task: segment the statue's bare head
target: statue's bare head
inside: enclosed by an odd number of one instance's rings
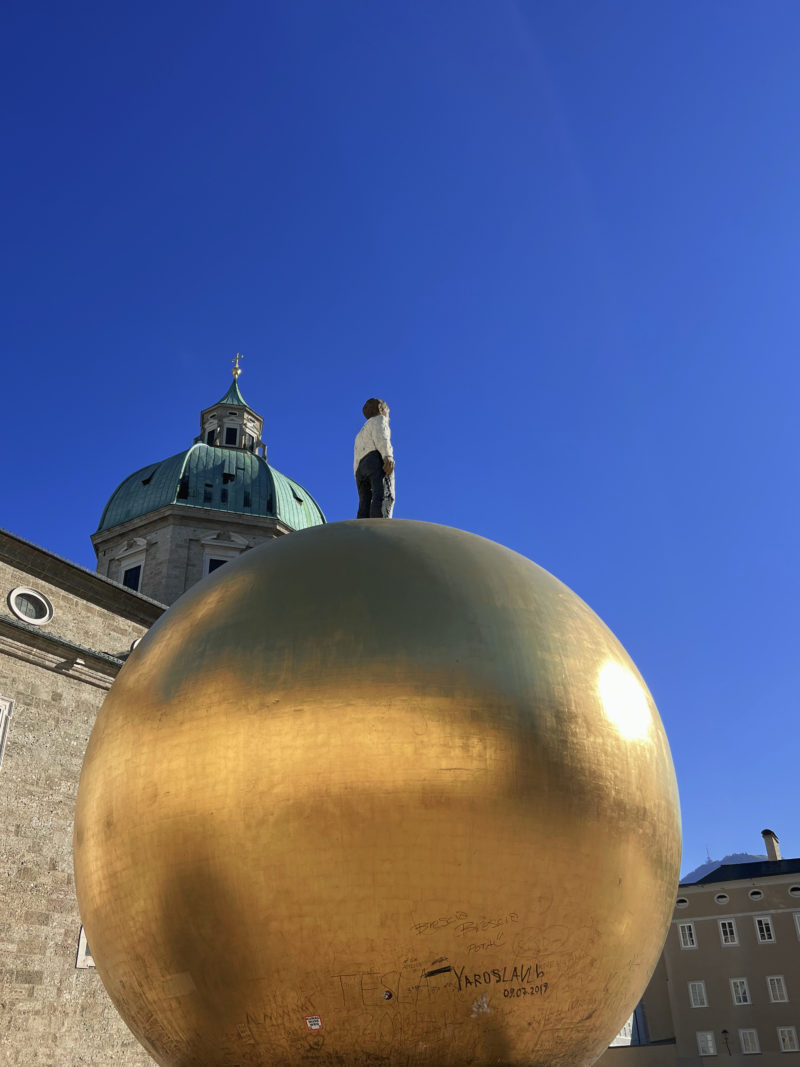
[[[366,419],[379,415],[389,416],[389,408],[385,401],[377,398],[370,398],[364,405],[362,409],[363,414]]]

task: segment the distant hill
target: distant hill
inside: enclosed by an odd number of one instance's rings
[[[693,883],[698,881],[719,867],[726,864],[734,864],[763,861],[767,859],[765,854],[758,855],[743,853],[729,854],[720,860],[710,860],[695,869],[681,878],[681,883]]]

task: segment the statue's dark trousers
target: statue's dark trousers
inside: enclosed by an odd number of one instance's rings
[[[359,500],[357,518],[390,518],[394,501],[392,492],[391,479],[383,472],[383,459],[379,451],[373,450],[361,459],[356,470],[356,477]]]

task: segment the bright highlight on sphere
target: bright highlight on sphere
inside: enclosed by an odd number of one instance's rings
[[[514,552],[463,531],[409,521],[361,520],[318,527],[260,546],[217,571],[179,600],[133,651],[102,708],[87,751],[76,808],[75,871],[81,914],[100,976],[124,1020],[161,1067],[286,1067],[293,1064],[416,1067],[589,1067],[629,1016],[657,960],[671,916],[681,852],[678,801],[668,745],[654,705],[622,646],[591,610],[555,578]]]
[[[641,684],[630,669],[615,661],[608,661],[601,668],[598,675],[598,687],[606,717],[626,740],[643,740],[648,737],[652,721],[652,717],[646,694]]]

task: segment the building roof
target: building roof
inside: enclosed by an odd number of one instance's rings
[[[101,516],[98,533],[171,504],[279,520],[294,531],[325,523],[325,517],[317,502],[304,488],[269,465],[263,457],[243,449],[219,447],[196,443],[189,448],[171,457],[143,468],[126,478],[112,494]],[[235,380],[227,395],[235,394],[240,400],[231,402],[244,404]]]
[[[226,393],[217,403],[215,407],[221,405],[250,407],[246,403],[242,395],[238,385],[238,381],[235,377]]]
[[[752,862],[725,864],[721,865],[695,882],[681,882],[682,886],[746,880],[797,873],[800,873],[800,858],[775,860],[763,860]]]

